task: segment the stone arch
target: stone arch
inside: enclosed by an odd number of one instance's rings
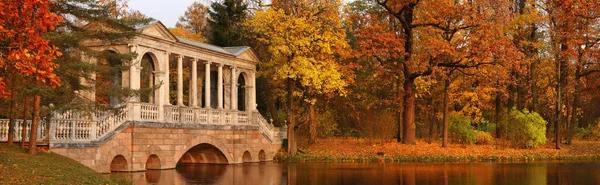
[[[242,71],[237,76],[237,106],[239,111],[246,111],[249,106],[248,105],[248,95],[249,95],[247,86],[249,85],[249,80],[251,80],[249,77],[247,73]]]
[[[224,153],[214,146],[210,144],[206,143],[202,143],[191,148],[183,155],[179,161],[179,163],[199,163],[222,164],[227,164],[229,163],[226,158]]]
[[[157,155],[153,154],[149,156],[146,161],[146,169],[152,170],[155,169],[161,169],[161,162],[160,158]]]
[[[157,57],[161,54],[156,54],[162,52],[149,48],[144,48],[146,49],[137,50],[139,51],[135,53],[141,54],[137,56],[136,61],[141,61],[145,54],[149,54],[153,62],[154,67],[154,71],[158,72],[159,71],[163,71],[163,65],[162,67],[161,63],[167,62],[160,59],[165,57]],[[140,64],[142,63],[136,63],[138,64],[133,64],[139,67],[141,67]]]
[[[110,165],[110,171],[113,172],[128,171],[128,163],[126,159],[123,155],[118,155],[112,158]]]
[[[235,163],[231,154],[231,150],[228,148],[226,146],[221,140],[212,136],[208,136],[204,135],[206,136],[198,136],[193,138],[189,140],[188,141],[181,150],[176,151],[174,157],[174,161],[178,161],[192,148],[201,144],[208,144],[219,150],[224,156],[226,160],[226,164],[231,163]]]
[[[157,79],[155,73],[158,72],[157,67],[160,66],[157,58],[155,54],[151,52],[145,52],[142,56],[138,65],[140,66],[140,73],[139,71],[140,79],[139,77],[140,89],[147,92],[140,92],[140,101],[148,103],[155,103],[158,98],[156,91],[154,88],[158,84]]]
[[[154,155],[155,156],[159,159],[159,162],[160,168],[151,168],[154,169],[162,169],[164,165],[165,166],[166,166],[170,165],[166,163],[167,162],[160,159],[165,159],[165,157],[162,149],[156,145],[150,145],[144,149],[142,149],[146,151],[144,155],[142,160],[146,159],[147,163],[149,159],[150,161],[150,157]],[[146,169],[150,169],[147,165],[146,168]],[[148,163],[145,164],[148,165]]]
[[[242,162],[245,163],[252,162],[252,157],[249,151],[245,151],[242,156]]]
[[[262,161],[267,161],[266,159],[266,155],[265,151],[261,149],[258,154],[258,157],[259,161],[264,162]]]
[[[128,148],[122,145],[120,145],[116,147],[112,147],[104,156],[103,154],[102,158],[105,159],[100,161],[107,161],[101,166],[102,170],[100,171],[108,172],[112,171],[111,168],[111,163],[114,158],[119,155],[124,157],[124,159],[131,159],[130,153],[131,155],[131,153]],[[129,167],[131,166],[127,165],[127,169],[129,169]],[[106,168],[104,167],[105,165],[106,167]]]

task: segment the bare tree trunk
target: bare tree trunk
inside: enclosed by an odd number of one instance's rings
[[[403,126],[403,116],[402,118],[403,112],[403,98],[400,98],[401,97],[402,97],[401,91],[401,87],[402,83],[401,84],[401,80],[399,77],[397,78],[396,87],[397,91],[396,94],[399,98],[398,98],[399,100],[397,107],[397,127],[398,125],[397,132],[397,142],[402,142]]]
[[[14,143],[15,122],[14,113],[14,106],[15,102],[14,97],[14,91],[12,92],[11,93],[9,107],[9,125],[7,145],[11,147]]]
[[[561,101],[561,93],[562,89],[561,84],[562,80],[561,75],[562,77],[561,68],[562,59],[559,55],[556,66],[557,70],[556,76],[557,74],[557,79],[556,90],[557,96],[555,104],[556,104],[555,115],[556,118],[554,127],[555,131],[555,147],[556,149],[560,149],[560,139],[561,141],[560,134],[560,129],[559,125],[561,118],[561,110],[562,106]],[[561,46],[561,51],[563,51],[567,49],[566,45],[564,40],[563,39]]]
[[[22,125],[21,132],[21,142],[20,144],[21,148],[25,148],[26,129],[26,122],[28,113],[28,109],[27,105],[28,97],[26,96],[24,97],[23,106],[23,119],[24,121]]]
[[[288,107],[287,108],[288,130],[288,153],[294,155],[297,153],[296,129],[296,122],[294,116],[293,94],[294,88],[294,84],[293,79],[287,79],[286,86],[287,84],[287,103]]]
[[[443,138],[442,147],[447,147],[448,133],[448,109],[449,99],[448,88],[450,84],[449,79],[446,79],[444,82],[444,93],[443,112]]]
[[[313,144],[316,143],[317,137],[317,129],[318,123],[316,119],[315,106],[314,104],[310,104],[309,107],[309,116],[308,120],[309,126],[309,132],[310,136],[309,140],[309,144]]]
[[[536,66],[537,60],[532,63],[530,68],[531,80],[531,88],[532,102],[532,106],[531,110],[534,112],[539,112],[538,107],[538,101],[537,84],[536,72],[535,68]]]
[[[29,148],[28,153],[31,154],[35,154],[36,150],[36,146],[38,123],[39,120],[40,102],[41,97],[39,95],[35,95],[34,98],[34,105],[33,110],[34,114],[33,115],[31,129],[30,129]]]
[[[266,87],[268,95],[267,95],[265,99],[270,113],[271,115],[271,119],[273,119],[273,122],[278,123],[280,123],[275,107],[275,102],[274,97],[276,96],[272,96],[272,91],[269,82],[265,82]]]
[[[437,123],[436,115],[438,110],[437,111],[437,106],[433,106],[433,109],[430,117],[432,118],[429,120],[430,124],[429,136],[431,140],[435,140],[437,135],[436,132],[435,127]],[[429,105],[430,104],[432,104],[432,98],[431,97]]]
[[[404,96],[403,127],[404,125],[403,132],[403,144],[415,144],[415,126],[414,121],[415,105],[414,82],[414,78],[406,78],[404,85]]]
[[[500,92],[496,92],[495,103],[495,108],[494,121],[496,124],[496,138],[501,138],[502,134],[502,125],[500,124],[501,120],[501,108],[502,110],[501,103],[501,94]]]
[[[578,64],[576,68],[575,81],[575,87],[573,96],[573,100],[571,113],[571,117],[569,125],[568,133],[567,137],[566,144],[569,145],[572,143],[572,139],[574,134],[575,126],[577,124],[578,120],[578,114],[579,100],[581,93],[581,85],[580,76],[581,70],[579,65]]]

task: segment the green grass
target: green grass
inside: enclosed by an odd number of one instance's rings
[[[133,184],[123,177],[111,177],[100,174],[72,159],[53,153],[48,153],[39,151],[34,155],[27,154],[26,151],[18,147],[14,147],[0,146],[0,184]]]

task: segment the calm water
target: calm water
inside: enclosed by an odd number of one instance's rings
[[[365,163],[307,163],[297,164],[275,163],[263,163],[232,165],[210,165],[202,164],[181,166],[173,170],[153,170],[145,172],[117,174],[127,176],[137,184],[201,184],[272,185],[286,185],[327,184],[352,185],[363,184],[367,185],[390,184],[408,185],[419,184],[458,184],[462,185],[471,184],[485,184],[514,185],[518,184],[531,185],[546,184],[567,185],[600,184],[600,161],[588,161],[586,162],[553,162],[531,163],[453,163],[403,164],[393,163],[389,164]]]

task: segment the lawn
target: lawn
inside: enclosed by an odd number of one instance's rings
[[[33,156],[26,153],[26,151],[18,147],[8,147],[5,145],[0,145],[0,184],[132,184],[124,178],[116,177],[111,177],[100,174],[76,161],[51,152],[39,151]]]

